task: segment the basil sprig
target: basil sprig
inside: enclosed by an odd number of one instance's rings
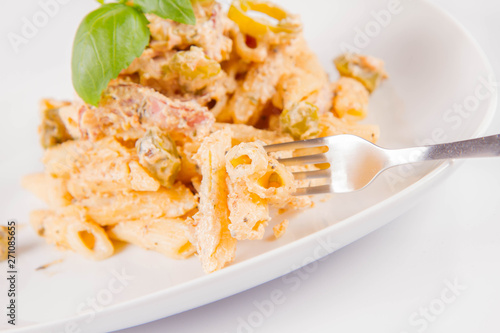
[[[133,4],[145,13],[151,13],[163,18],[168,18],[180,23],[194,25],[196,22],[191,3],[189,0],[185,1],[177,0],[173,1],[165,0],[135,0]]]
[[[97,106],[100,100],[102,93],[110,81],[118,76],[121,71],[129,66],[133,60],[141,55],[150,40],[150,33],[147,20],[144,13],[153,13],[163,18],[187,24],[195,24],[195,17],[190,0],[137,0],[133,1],[103,4],[102,6],[86,16],[78,28],[73,46],[72,63],[72,77],[73,85],[77,93],[86,103]]]

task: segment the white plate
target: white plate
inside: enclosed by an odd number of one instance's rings
[[[28,226],[21,229],[18,236],[18,324],[13,331],[42,332],[110,331],[143,323],[184,311],[237,293],[285,274],[354,241],[387,223],[410,207],[429,189],[452,170],[450,162],[395,169],[362,192],[337,196],[293,218],[286,235],[278,241],[239,242],[236,261],[228,267],[210,275],[204,275],[196,258],[176,262],[157,254],[129,246],[121,250],[112,258],[102,262],[90,262],[70,253],[60,253],[33,234]],[[493,115],[496,105],[496,94],[488,90],[488,82],[494,81],[491,69],[482,52],[463,29],[450,17],[429,3],[421,1],[402,1],[398,7],[380,0],[332,1],[287,1],[285,5],[291,12],[301,13],[305,24],[305,34],[313,50],[317,52],[325,68],[335,77],[331,59],[342,51],[340,45],[350,45],[385,60],[391,78],[372,96],[370,121],[381,125],[381,146],[396,147],[469,138],[483,133]],[[6,64],[0,85],[0,105],[4,119],[0,124],[0,137],[2,144],[0,211],[0,223],[5,224],[9,218],[15,218],[19,225],[27,225],[29,211],[44,205],[20,188],[19,179],[26,173],[41,170],[41,150],[38,145],[36,131],[38,120],[36,105],[38,99],[45,96],[72,97],[69,66],[72,37],[82,16],[92,8],[91,2],[73,2],[60,6],[52,18],[21,46],[16,54],[6,38],[0,40],[1,63]],[[10,8],[0,13],[1,35],[21,32],[24,16],[29,20],[42,9],[36,0],[9,3]],[[34,271],[38,267],[61,257],[63,262],[41,271]],[[119,280],[115,275],[124,273],[132,279]],[[6,304],[2,282],[0,304]],[[13,329],[2,318],[1,328]],[[7,271],[6,263],[1,263],[0,271]]]

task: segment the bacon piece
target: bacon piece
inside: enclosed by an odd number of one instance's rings
[[[213,114],[205,107],[193,102],[183,102],[171,99],[149,88],[134,83],[122,82],[113,82],[108,86],[98,107],[93,107],[86,105],[79,110],[79,126],[83,138],[97,140],[105,136],[115,136],[125,140],[136,139],[144,135],[146,130],[153,127],[157,127],[169,133],[174,140],[185,140],[186,137],[191,139],[202,138],[209,134],[210,129],[215,120]]]

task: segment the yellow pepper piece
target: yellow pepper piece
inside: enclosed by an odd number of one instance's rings
[[[236,23],[238,24],[241,32],[256,38],[263,36],[269,32],[278,33],[294,33],[298,31],[297,27],[292,26],[288,26],[284,20],[289,17],[289,14],[284,10],[278,6],[268,2],[262,1],[236,0],[232,2],[227,16]],[[278,25],[273,25],[263,19],[255,18],[250,17],[247,13],[249,10],[256,11],[267,15],[279,21]]]
[[[280,115],[280,126],[283,132],[291,134],[295,140],[303,140],[317,137],[320,133],[319,124],[318,107],[307,102],[300,102],[285,110]]]
[[[137,154],[139,158],[139,163],[162,185],[169,188],[173,185],[177,178],[181,165],[181,161],[180,156],[177,150],[175,142],[171,139],[169,135],[155,127],[148,130],[144,136],[137,140],[136,144]]]
[[[384,67],[384,63],[379,59],[369,56],[354,54],[345,54],[338,57],[334,60],[334,63],[341,76],[347,76],[357,80],[363,84],[370,93],[374,91],[387,76]]]
[[[169,69],[189,79],[208,79],[215,76],[220,73],[221,67],[218,62],[207,57],[201,48],[192,46],[189,51],[179,51],[173,56],[169,64]]]

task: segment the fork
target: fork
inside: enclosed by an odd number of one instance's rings
[[[385,149],[354,135],[345,134],[292,142],[263,146],[268,153],[280,151],[320,147],[327,147],[328,151],[321,153],[296,157],[278,159],[278,161],[286,166],[298,166],[312,164],[328,163],[329,167],[325,169],[310,171],[293,172],[295,180],[324,179],[329,183],[325,185],[304,187],[296,189],[295,196],[331,193],[346,193],[363,189],[385,170],[400,165],[433,160],[441,160],[500,156],[500,135],[495,135],[462,141],[418,147],[399,149]]]

